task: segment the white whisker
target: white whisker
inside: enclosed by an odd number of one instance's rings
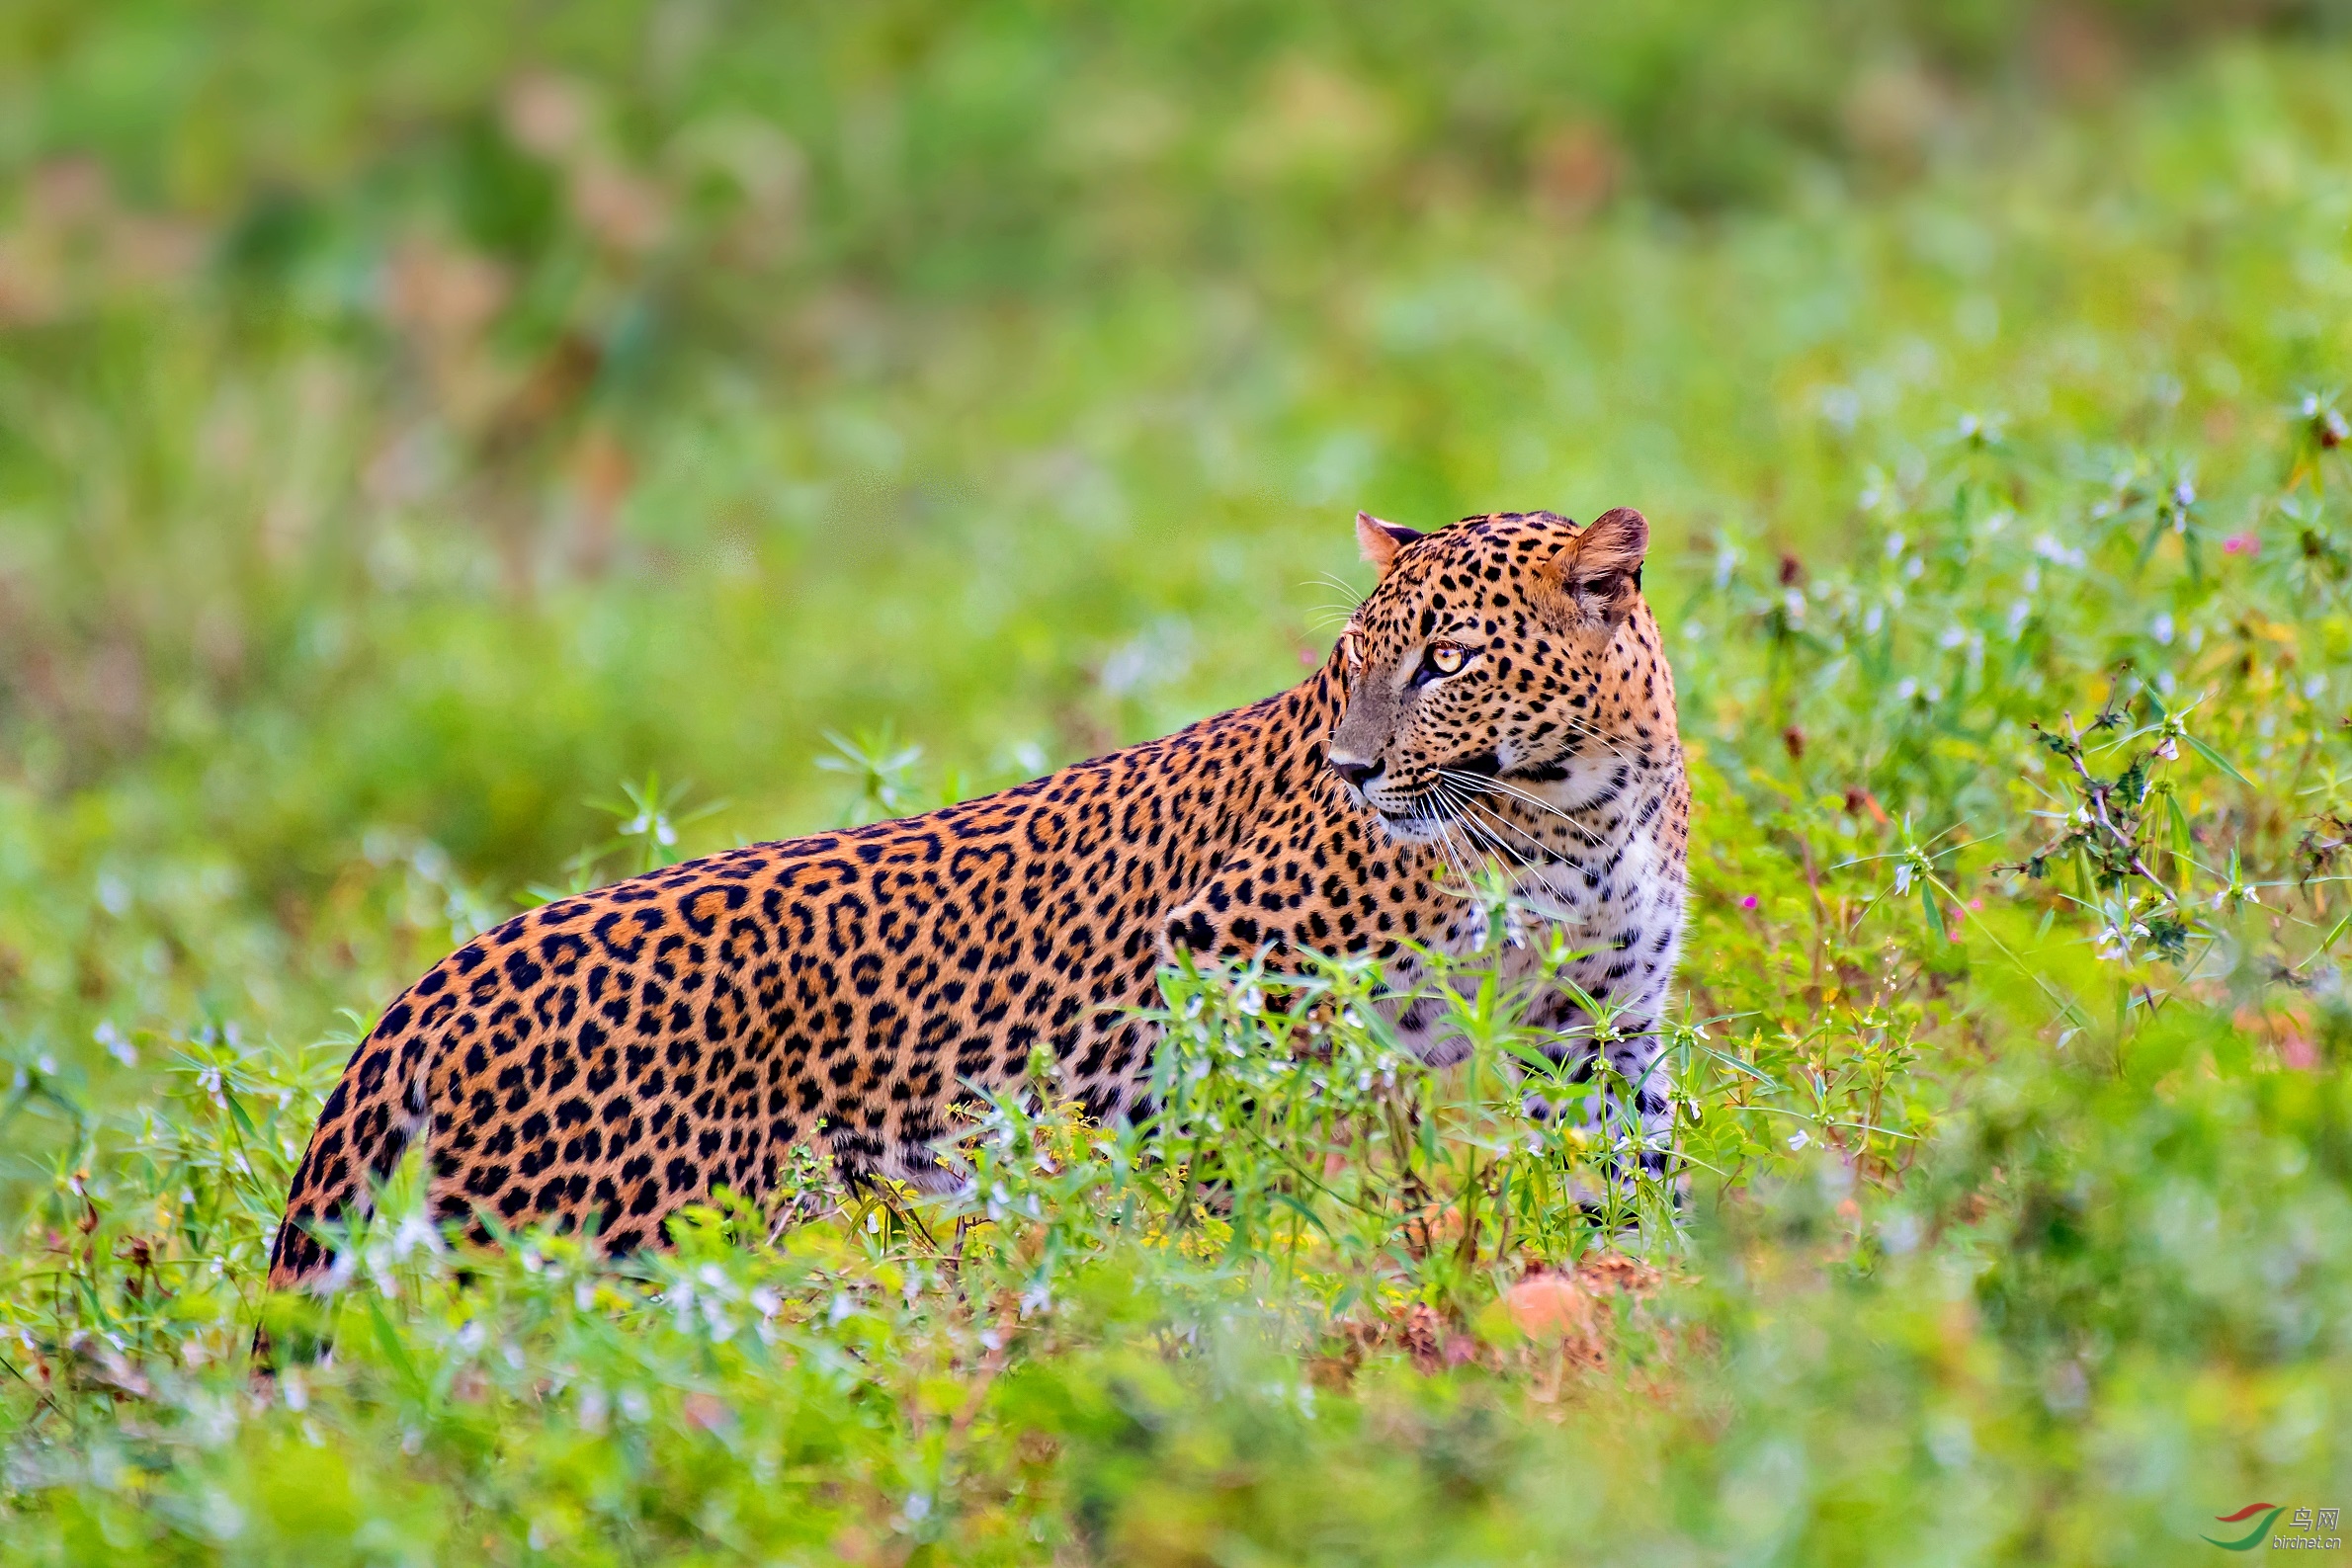
[[[1367,596],[1364,590],[1333,573],[1326,572],[1319,574],[1308,582],[1300,585],[1303,587],[1312,586],[1328,587],[1335,590],[1352,606],[1360,606]]]
[[[1517,865],[1524,867],[1555,859],[1549,846],[1535,835],[1490,808],[1473,801],[1465,807],[1465,820],[1483,834],[1500,849],[1502,841],[1491,826],[1480,822],[1469,812],[1483,810],[1494,825],[1506,828],[1533,848],[1534,855],[1514,850],[1510,852]]]
[[[1427,824],[1437,835],[1435,845],[1439,858],[1463,885],[1457,896],[1470,897],[1475,892],[1475,880],[1465,864],[1465,852],[1453,833],[1451,824],[1443,811],[1425,808],[1447,804],[1440,785],[1436,785],[1416,798],[1414,814],[1416,820]]]
[[[1602,751],[1614,761],[1630,766],[1633,760],[1616,740],[1581,720],[1570,717],[1561,718],[1562,725],[1574,734],[1598,743]]]
[[[1334,574],[1324,573],[1309,581],[1299,584],[1301,588],[1336,590],[1338,601],[1320,600],[1310,607],[1309,623],[1319,629],[1344,623],[1353,617],[1365,598],[1364,592]]]
[[[1460,825],[1472,842],[1489,851],[1511,870],[1524,870],[1538,864],[1523,851],[1511,845],[1473,817],[1466,815],[1459,819]]]
[[[1473,784],[1478,790],[1493,789],[1529,806],[1557,818],[1582,839],[1587,847],[1597,847],[1602,841],[1599,834],[1560,807],[1503,780],[1460,770],[1440,769],[1440,776],[1456,783]],[[1507,820],[1489,805],[1488,810],[1500,820]],[[1529,835],[1531,842],[1540,842]]]
[[[1451,814],[1434,815],[1432,821],[1448,850],[1448,857],[1465,885],[1465,895],[1475,888],[1475,878],[1471,868],[1475,851],[1467,849],[1457,833],[1459,817]],[[1441,785],[1432,791],[1442,805],[1452,806],[1444,797]]]
[[[1447,779],[1441,769],[1436,790],[1454,810],[1453,821],[1474,845],[1485,846],[1515,868],[1525,868],[1549,854],[1542,842],[1499,817],[1495,819],[1519,833],[1538,851],[1536,859],[1510,845],[1473,814],[1482,808],[1474,796]]]

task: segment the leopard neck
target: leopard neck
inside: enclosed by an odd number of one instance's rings
[[[1337,652],[1300,684],[1244,706],[1210,717],[1135,750],[1135,756],[1162,763],[1182,754],[1188,786],[1169,804],[1180,830],[1224,855],[1248,845],[1266,831],[1275,815],[1295,806],[1303,793],[1328,809],[1358,811],[1325,766],[1325,746],[1344,706]]]

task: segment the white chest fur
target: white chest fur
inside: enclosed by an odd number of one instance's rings
[[[1511,869],[1515,906],[1498,949],[1490,913],[1469,897],[1432,945],[1459,957],[1496,950],[1505,981],[1528,982],[1540,975],[1555,936],[1570,955],[1558,971],[1563,984],[1546,986],[1529,1001],[1529,1021],[1554,1035],[1589,1035],[1592,1021],[1581,999],[1587,996],[1611,1014],[1616,1032],[1648,1032],[1663,1012],[1682,938],[1686,875],[1679,844],[1666,838],[1665,780],[1631,782],[1622,768],[1607,766],[1593,779],[1577,775],[1542,787],[1543,806],[1501,798],[1485,809],[1484,862]],[[1469,1046],[1450,1026],[1444,998],[1398,999],[1385,1008],[1403,1044],[1434,1066],[1461,1059]],[[1612,1065],[1645,1071],[1655,1046],[1638,1044]],[[1474,838],[1459,831],[1453,838],[1457,849]],[[1419,976],[1395,974],[1400,990]]]

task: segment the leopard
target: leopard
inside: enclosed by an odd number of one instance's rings
[[[1664,1019],[1684,927],[1690,795],[1664,640],[1641,587],[1650,529],[1639,511],[1617,507],[1584,526],[1546,511],[1478,515],[1427,532],[1357,514],[1356,543],[1377,579],[1312,671],[1289,690],[1001,791],[897,820],[726,850],[539,905],[461,945],[390,1002],[346,1062],[297,1166],[269,1257],[272,1286],[327,1288],[339,1244],[403,1159],[417,1158],[433,1219],[481,1243],[546,1226],[616,1258],[669,1244],[669,1222],[721,1190],[756,1201],[818,1154],[845,1180],[952,1193],[962,1181],[953,1138],[984,1095],[1018,1092],[1045,1051],[1066,1094],[1099,1123],[1146,1117],[1162,972],[1171,965],[1259,964],[1278,972],[1337,956],[1389,966],[1378,1007],[1401,1043],[1440,1068],[1469,1048],[1415,973],[1486,945],[1492,912],[1464,880],[1475,861],[1576,944],[1542,972],[1529,1016],[1572,1073],[1606,1084],[1644,1166],[1663,1171],[1672,1127]]]

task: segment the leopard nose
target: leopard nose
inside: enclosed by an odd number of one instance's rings
[[[1328,758],[1330,768],[1359,791],[1382,771],[1383,765],[1379,760],[1366,760],[1333,751]]]

